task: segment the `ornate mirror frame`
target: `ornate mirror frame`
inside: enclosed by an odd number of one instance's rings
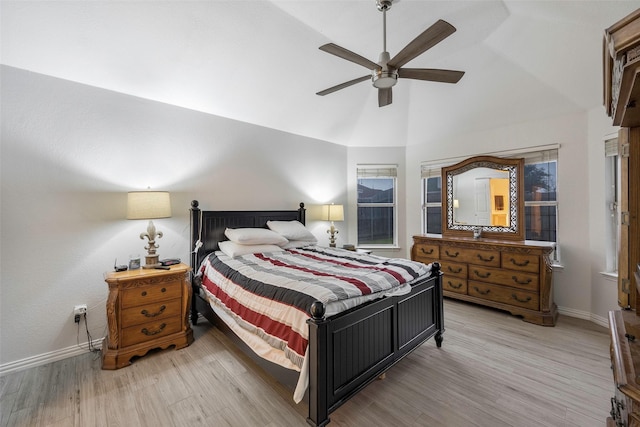
[[[475,156],[442,169],[442,198],[443,202],[442,217],[442,236],[475,237],[480,231],[480,237],[485,238],[507,240],[525,240],[524,207],[524,158],[503,158],[491,156]],[[468,224],[459,224],[454,221],[454,192],[453,185],[455,176],[475,168],[483,167],[508,172],[509,176],[509,226],[478,225]]]

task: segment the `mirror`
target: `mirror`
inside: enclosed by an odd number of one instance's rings
[[[463,161],[459,163],[442,169],[443,195],[443,235],[454,235],[519,240],[524,240],[524,212],[523,189],[524,159],[508,159],[490,156],[478,156]]]

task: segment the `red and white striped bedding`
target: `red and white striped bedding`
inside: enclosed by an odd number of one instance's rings
[[[217,312],[223,311],[227,322],[234,321],[233,330],[241,329],[241,336],[251,347],[256,340],[247,336],[259,338],[262,343],[256,352],[265,358],[288,368],[302,370],[308,343],[308,327],[306,323],[312,303],[319,300],[324,303],[329,316],[367,301],[389,295],[409,293],[411,283],[430,274],[430,266],[404,259],[387,258],[340,249],[311,246],[278,252],[251,254],[232,258],[219,251],[211,254],[203,262],[199,271],[210,303]]]

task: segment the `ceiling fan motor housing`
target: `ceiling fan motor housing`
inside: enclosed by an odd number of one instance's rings
[[[385,51],[381,53],[380,52],[378,64],[381,68],[377,68],[372,71],[372,83],[374,87],[379,88],[389,88],[394,86],[397,82],[398,74],[395,69],[389,68],[387,64],[390,59],[390,53]]]

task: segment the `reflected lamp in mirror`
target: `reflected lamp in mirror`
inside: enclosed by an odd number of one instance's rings
[[[149,220],[146,232],[140,233],[140,239],[148,238],[148,245],[144,247],[149,252],[145,256],[145,264],[142,268],[154,268],[160,265],[159,260],[159,256],[155,251],[159,247],[156,243],[156,238],[161,238],[164,234],[156,229],[152,220],[171,217],[171,211],[170,196],[169,192],[157,191],[135,191],[128,193],[127,208],[127,219],[142,219]]]
[[[321,219],[326,221],[330,221],[331,223],[330,229],[326,231],[330,235],[329,240],[330,244],[328,245],[331,247],[336,247],[336,235],[339,231],[335,229],[334,221],[344,221],[344,212],[343,205],[328,204],[322,206],[322,210]]]

